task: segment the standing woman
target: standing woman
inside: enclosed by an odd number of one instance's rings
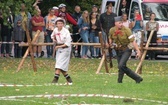
[[[79,28],[79,32],[83,42],[85,43],[89,43],[89,21],[90,23],[89,18],[89,14],[87,10],[85,10],[82,14],[81,18],[79,18],[78,23]],[[81,56],[82,54],[81,58],[88,59],[87,55],[88,47],[89,46],[82,46],[82,52]]]
[[[159,29],[159,23],[155,21],[155,17],[156,17],[155,13],[151,13],[150,15],[150,19],[149,22],[146,23],[147,38],[148,39],[150,34],[153,29],[154,31],[151,41],[150,40],[151,44],[150,47],[154,47],[157,45],[152,45],[152,43],[156,43],[157,39],[157,32]],[[149,59],[155,59],[155,51],[150,51],[149,49],[148,53]]]
[[[131,29],[131,23],[128,19],[128,17],[126,13],[124,13],[123,12],[122,17],[123,26],[127,27]]]
[[[72,85],[72,81],[70,76],[68,74],[68,72],[67,74],[70,59],[71,49],[71,41],[72,41],[69,30],[64,27],[65,23],[65,20],[61,18],[57,18],[56,23],[56,27],[53,31],[51,35],[51,39],[56,43],[55,51],[56,49],[56,58],[55,71],[55,75],[53,80],[52,83],[57,83],[61,72],[63,74],[67,81],[68,85]]]
[[[98,34],[100,30],[100,22],[97,18],[97,15],[99,15],[95,12],[91,12],[90,17],[90,37],[89,35],[90,39],[90,42],[93,43],[99,43],[99,38]],[[94,53],[94,47],[93,46],[89,46],[91,47],[91,55],[92,57],[96,57],[96,59],[99,55],[99,48],[96,48],[96,53]]]
[[[134,20],[133,18],[131,23],[132,29],[132,31],[135,36],[135,40],[138,45],[139,46],[140,46],[141,40],[141,31],[143,27],[143,24],[141,16],[139,12],[139,10],[135,10],[134,13]]]

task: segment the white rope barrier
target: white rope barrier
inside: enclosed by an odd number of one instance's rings
[[[67,85],[71,85],[73,84],[63,83],[47,83],[49,84],[39,85],[34,85],[36,84],[32,85],[25,85],[11,84],[0,84],[0,87],[26,87],[39,86],[58,86]]]
[[[49,95],[45,94],[43,95],[29,95],[13,96],[6,96],[0,97],[0,100],[8,100],[13,99],[28,98],[49,98],[47,99],[54,98],[59,98],[74,97],[90,97],[88,98],[97,97],[107,98],[122,99],[129,99],[133,100],[144,101],[154,103],[163,104],[167,105],[168,103],[168,102],[163,101],[153,100],[138,98],[134,98],[122,96],[115,95],[101,94],[47,94]]]

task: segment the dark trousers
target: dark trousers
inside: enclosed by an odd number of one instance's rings
[[[53,31],[47,30],[47,35],[45,37],[45,41],[48,43],[52,43],[53,42],[51,38],[51,35]],[[53,45],[49,45],[51,46],[46,46],[47,53],[47,57],[48,57],[52,56],[53,50]]]
[[[154,31],[152,38],[150,42],[151,46],[150,44],[149,47],[156,47],[157,37],[157,31]],[[155,59],[155,52],[157,51],[152,50],[148,50],[147,52],[149,59]],[[148,39],[151,31],[148,31],[147,34],[147,39]],[[154,43],[156,45],[151,45]]]
[[[128,65],[126,65],[129,58],[132,52],[132,50],[127,48],[124,50],[116,50],[117,55],[118,69],[119,69],[118,74],[118,82],[121,83],[122,83],[122,80],[124,76],[124,73],[128,76],[136,81],[138,81],[142,78],[134,72],[129,68],[126,66]]]
[[[21,58],[22,56],[22,47],[21,47],[17,44],[15,44],[14,47],[14,57],[17,58]],[[18,42],[17,40],[16,42]]]
[[[70,37],[72,37],[73,42],[82,42],[81,36],[78,34],[74,34]],[[74,51],[75,51],[77,48],[77,56],[80,56],[81,49],[81,45],[76,45],[74,49],[73,47]],[[73,52],[73,54],[74,53],[76,52]]]
[[[9,42],[11,41],[11,33],[10,28],[9,30],[5,32],[3,31],[2,35],[1,33],[2,42]],[[6,54],[4,53],[9,54],[10,52],[10,44],[5,44],[3,43],[1,46],[1,54]]]

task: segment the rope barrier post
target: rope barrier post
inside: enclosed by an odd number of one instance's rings
[[[142,55],[139,63],[136,69],[136,73],[139,73],[140,71],[140,69],[145,58],[147,51],[147,50],[149,46],[151,40],[154,32],[154,31],[153,29],[150,33],[150,35],[147,41],[145,48],[147,48],[147,49],[145,49]]]
[[[104,44],[103,41],[102,34],[103,33],[99,32],[99,36],[101,45],[102,54],[102,58],[99,65],[97,70],[96,73],[97,74],[99,74],[101,67],[102,69],[103,61],[105,64],[105,68],[107,73],[109,73],[108,66],[107,66],[106,53],[106,49],[104,47],[105,42]]]
[[[144,31],[142,29],[141,33],[141,37],[140,50],[142,54],[144,50],[143,48],[144,38]],[[142,74],[142,64],[141,66],[138,73],[141,74]],[[142,56],[143,55],[141,55],[140,60]]]
[[[36,40],[40,34],[40,31],[39,30],[37,31],[35,36],[32,41],[31,43],[29,31],[27,29],[26,33],[28,41],[28,46],[29,46],[26,51],[20,63],[19,64],[19,65],[16,72],[20,72],[18,71],[22,68],[21,67],[23,64],[30,50],[31,58],[32,62],[34,71],[37,71],[36,64],[34,58],[32,45]]]

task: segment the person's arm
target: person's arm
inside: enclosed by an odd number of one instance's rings
[[[143,21],[141,19],[140,24],[140,26],[143,27]]]
[[[109,43],[109,47],[112,47],[113,40],[112,39],[112,34],[114,33],[112,29],[110,29],[109,32],[109,39],[108,37]]]
[[[96,22],[96,30],[100,31],[101,30],[100,25],[100,21],[98,19]]]
[[[56,42],[56,38],[54,34],[55,33],[55,29],[54,29],[51,35],[51,38],[53,42]]]
[[[157,32],[159,29],[159,23],[157,21],[156,30]]]
[[[149,23],[147,21],[146,26],[146,31],[149,31]]]
[[[78,23],[77,24],[79,28],[82,28],[82,20],[83,22],[82,18],[79,18]]]
[[[136,20],[135,19],[131,21],[132,28],[135,26]]]
[[[38,22],[40,23],[35,22],[32,18],[32,25],[35,26],[45,26],[44,19],[43,22]]]
[[[129,28],[132,29],[132,25],[130,21],[129,22]]]
[[[141,53],[139,49],[138,45],[135,40],[132,42],[132,43],[137,53],[136,57],[137,56],[139,59],[141,57]]]

